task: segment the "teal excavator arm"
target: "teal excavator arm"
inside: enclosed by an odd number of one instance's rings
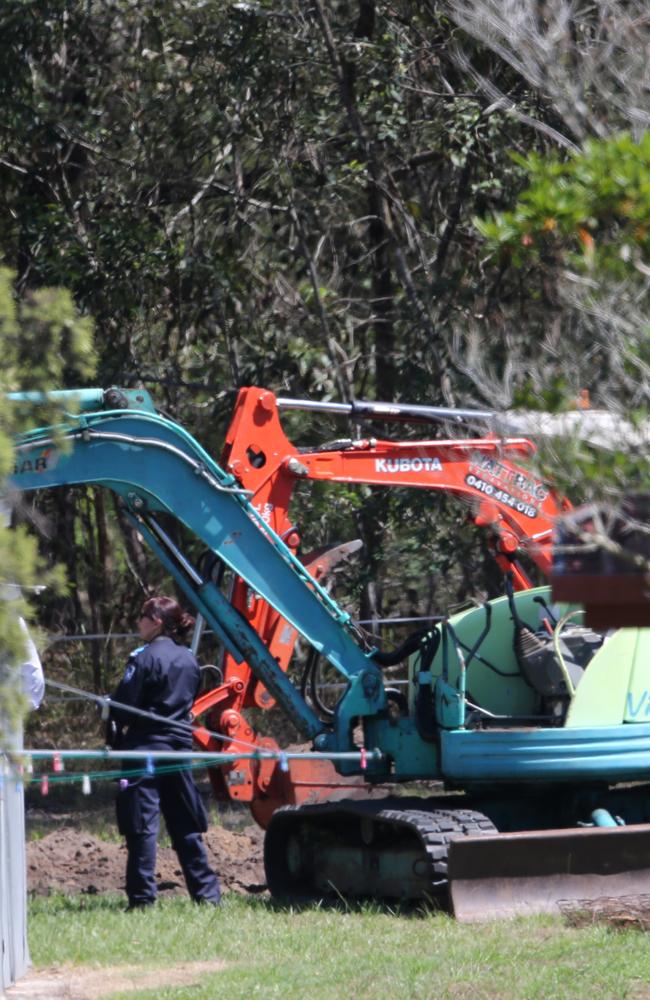
[[[41,427],[23,435],[16,440],[16,466],[9,485],[21,491],[77,484],[98,485],[112,490],[124,500],[128,515],[171,575],[239,663],[244,659],[303,734],[313,740],[317,749],[336,751],[353,749],[352,730],[356,720],[380,720],[387,706],[382,677],[369,652],[360,649],[350,617],[323,590],[248,501],[247,494],[182,427],[156,413],[147,392],[91,389],[56,394],[57,403],[65,405],[68,398],[74,410],[61,425]],[[159,513],[171,514],[289,622],[343,675],[349,686],[338,707],[333,727],[325,727],[291,683],[257,635],[211,580],[205,578],[178,548],[156,518]],[[387,762],[368,760],[369,777],[383,776]],[[38,402],[39,396],[32,393],[11,395],[16,404]],[[341,771],[352,772],[358,765],[344,762]]]

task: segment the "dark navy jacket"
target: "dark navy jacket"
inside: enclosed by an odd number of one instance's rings
[[[112,696],[114,701],[133,706],[177,722],[189,722],[189,713],[199,688],[200,672],[196,659],[187,647],[179,645],[167,636],[158,636],[150,643],[135,650],[130,654],[123,678]],[[145,746],[183,749],[192,747],[192,736],[190,731],[177,730],[161,721],[145,718],[112,706],[111,716],[120,730],[128,727],[128,731],[120,744],[124,749],[133,749]]]

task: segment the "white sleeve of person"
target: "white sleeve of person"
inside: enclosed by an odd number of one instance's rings
[[[22,617],[19,622],[25,637],[25,649],[26,657],[20,666],[23,693],[27,699],[31,709],[37,709],[43,699],[45,688],[44,676],[39,655],[25,623]]]

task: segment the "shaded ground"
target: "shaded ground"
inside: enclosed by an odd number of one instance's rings
[[[57,891],[69,894],[92,894],[123,891],[126,851],[122,844],[106,841],[70,827],[64,827],[28,844],[27,851],[28,890],[33,894],[42,895]],[[240,892],[260,892],[266,888],[262,860],[262,830],[252,826],[239,833],[217,827],[211,829],[203,836],[212,867],[218,872],[223,888]],[[163,896],[186,892],[183,877],[174,851],[168,847],[159,847],[156,873],[159,894]]]
[[[45,798],[30,790],[26,803],[28,888],[31,894],[45,895],[58,891],[68,894],[93,894],[123,891],[126,853],[123,843],[116,832],[113,814],[113,792],[110,788],[84,799],[64,787]],[[266,889],[262,857],[263,831],[252,823],[247,808],[229,809],[217,817],[212,806],[212,822],[204,839],[210,862],[219,875],[223,888],[230,891],[258,893]],[[186,892],[181,870],[174,852],[163,835],[158,851],[157,876],[159,893],[162,897]],[[205,787],[206,802],[211,806],[209,789]]]

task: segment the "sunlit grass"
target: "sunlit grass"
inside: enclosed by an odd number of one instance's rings
[[[378,906],[277,908],[268,900],[229,895],[220,909],[196,906],[186,899],[163,900],[152,910],[125,914],[122,897],[52,897],[31,902],[30,943],[34,962],[39,966],[76,965],[110,966],[140,964],[154,969],[191,961],[222,959],[224,970],[206,975],[202,983],[111,995],[113,1000],[130,997],[169,1000],[208,1000],[224,994],[230,998],[281,996],[285,1000],[317,996],[326,1000],[344,995],[372,1000],[427,1000],[431,998],[500,998],[582,1000],[589,995],[611,999],[650,997],[650,947],[645,935],[637,931],[618,932],[598,925],[579,930],[567,927],[559,919],[533,918],[476,926],[460,925],[441,913],[403,914]]]

